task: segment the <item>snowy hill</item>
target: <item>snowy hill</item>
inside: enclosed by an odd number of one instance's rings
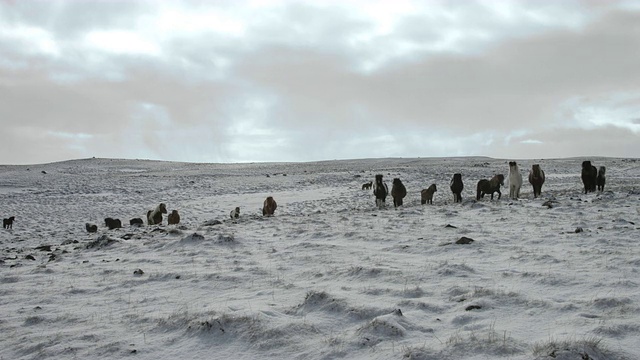
[[[524,181],[519,200],[510,200],[506,182],[500,199],[475,201],[476,182],[498,173],[509,174],[507,159],[452,158],[343,160],[306,163],[205,164],[136,160],[88,159],[27,166],[0,166],[0,217],[16,216],[12,229],[0,230],[0,359],[84,358],[193,359],[627,359],[640,359],[640,298],[638,274],[640,265],[640,162],[636,159],[588,158],[597,166],[608,166],[605,192],[583,194],[579,171],[582,159],[518,160]],[[408,191],[404,206],[394,209],[390,196],[385,210],[377,210],[372,192],[361,187],[381,173],[388,184],[400,177]],[[146,225],[146,215],[161,202],[181,213],[179,224]],[[535,199],[526,176],[533,163],[539,163],[547,175],[541,198]],[[454,203],[449,185],[453,173],[463,173],[463,203]],[[267,196],[273,196],[279,205],[273,217],[262,217],[262,203]],[[420,205],[420,190],[437,184],[433,205]],[[121,219],[123,228],[108,230],[103,220],[108,217]],[[145,219],[141,228],[128,225],[131,218]],[[85,223],[98,224],[98,233],[87,233]],[[462,236],[476,240],[469,245],[455,244]],[[228,213],[240,206],[240,218],[233,221]]]

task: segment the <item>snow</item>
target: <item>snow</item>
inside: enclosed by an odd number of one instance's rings
[[[531,186],[525,181],[519,200],[509,200],[506,186],[501,199],[475,201],[475,183],[498,173],[509,174],[508,159],[470,158],[374,159],[300,163],[200,164],[138,160],[88,159],[27,166],[0,166],[0,217],[16,216],[12,229],[0,229],[0,359],[84,358],[193,359],[229,358],[242,359],[635,359],[640,358],[640,293],[638,289],[640,217],[640,159],[590,158],[595,166],[608,166],[605,192],[583,194],[580,174],[582,158],[521,160],[517,162],[525,179],[532,164],[539,163],[547,176],[540,198],[534,200]],[[386,209],[377,210],[372,192],[360,187],[381,173],[389,185],[395,176],[401,179],[409,191],[403,207],[395,209],[389,196]],[[161,202],[180,212],[181,224],[155,226],[130,227],[128,219],[144,216]],[[463,173],[463,203],[454,203],[448,184],[454,173]],[[420,190],[436,182],[434,205],[420,205]],[[279,203],[274,217],[262,217],[262,202],[270,195]],[[125,227],[109,231],[103,222],[106,217],[119,218]],[[241,218],[232,221],[228,213],[239,205]],[[86,233],[86,222],[98,224],[98,233]],[[468,245],[454,244],[462,236],[476,240]],[[51,244],[51,250],[35,248]]]

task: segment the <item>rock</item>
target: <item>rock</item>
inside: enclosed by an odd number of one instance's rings
[[[444,227],[446,228],[450,228],[457,229],[457,227],[450,224],[448,224]]]
[[[399,316],[403,316],[403,314],[401,310],[402,309],[397,308],[399,309],[394,310],[393,313],[394,315]]]
[[[217,242],[222,243],[231,243],[235,242],[235,238],[233,234],[218,234],[217,238]]]
[[[470,305],[465,308],[465,312],[466,311],[478,310],[482,308],[481,306],[477,305]]]
[[[454,243],[459,244],[470,244],[474,242],[475,240],[463,236],[458,240]]]
[[[584,231],[582,227],[578,227],[573,231],[576,233],[580,233]]]
[[[30,260],[36,260],[34,256],[30,255],[27,255],[26,254],[25,259]]]
[[[207,226],[211,226],[218,225],[222,224],[222,222],[218,220],[210,220],[208,221],[207,221],[202,225]]]
[[[35,250],[45,251],[49,252],[53,250],[51,250],[51,245],[43,245],[36,247]]]
[[[545,202],[541,205],[544,206],[545,206],[550,209],[553,208],[554,204],[553,206],[553,201],[549,200]]]
[[[134,275],[140,276],[144,274],[144,271],[142,269],[138,269],[134,271]]]
[[[111,238],[106,235],[102,235],[95,240],[90,242],[86,245],[86,249],[97,248],[102,248],[113,244],[114,243],[118,242],[118,240]]]

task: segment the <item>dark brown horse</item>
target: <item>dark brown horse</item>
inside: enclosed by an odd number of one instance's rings
[[[489,180],[485,179],[480,180],[477,185],[477,195],[476,199],[479,200],[484,197],[485,194],[490,194],[493,201],[493,195],[496,191],[498,194],[498,200],[501,197],[500,186],[504,184],[504,174],[497,174],[493,178]]]
[[[16,217],[12,216],[11,217],[3,219],[3,228],[8,229],[12,229],[13,221],[14,223],[15,218]]]
[[[98,229],[98,228],[96,224],[86,223],[85,226],[86,231],[90,233],[96,233]]]
[[[531,185],[533,186],[534,198],[536,198],[541,195],[541,188],[545,181],[545,172],[541,169],[539,164],[534,164],[531,169],[529,173],[529,177],[528,178]]]
[[[167,218],[168,222],[169,225],[176,224],[178,224],[180,221],[180,216],[177,210],[172,210],[172,211],[168,216]]]
[[[273,216],[275,211],[277,207],[277,204],[273,197],[270,196],[265,199],[263,206],[263,216]]]
[[[403,204],[403,198],[407,195],[407,191],[405,187],[399,178],[394,178],[391,193],[392,196],[394,201],[394,207],[402,206]]]
[[[460,173],[455,173],[457,174],[454,174],[452,179],[450,183],[450,188],[453,193],[454,197],[454,202],[460,202],[462,201],[461,192],[463,191],[464,187],[461,175]]]
[[[118,219],[111,218],[109,217],[110,218],[105,218],[105,225],[111,230],[122,227],[121,221]]]
[[[582,161],[582,168],[581,177],[584,187],[584,193],[586,194],[589,192],[595,192],[596,190],[597,172],[597,168],[591,164],[591,161]]]

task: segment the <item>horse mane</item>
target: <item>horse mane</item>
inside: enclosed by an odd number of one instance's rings
[[[532,173],[535,178],[539,178],[542,176],[541,171],[540,165],[539,164],[535,164],[533,165],[532,166]]]
[[[492,187],[497,187],[495,186],[503,185],[504,181],[504,175],[502,174],[498,174],[494,176],[489,180],[489,181]]]
[[[383,198],[387,196],[388,190],[384,183],[383,182],[383,175],[379,174],[375,176],[375,182],[374,193],[377,199],[378,198]]]

